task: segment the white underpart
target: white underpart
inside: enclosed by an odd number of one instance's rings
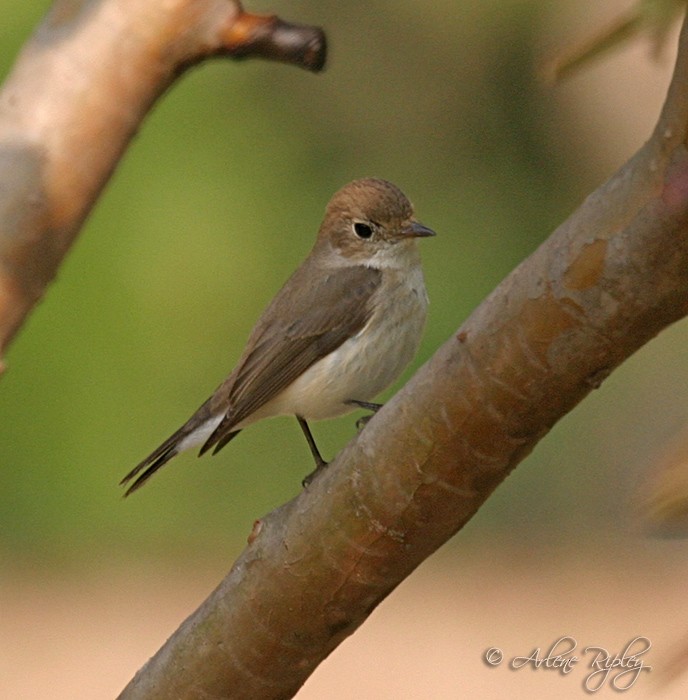
[[[377,259],[375,263],[384,269],[383,281],[377,292],[375,311],[364,328],[334,351],[314,364],[279,394],[235,427],[240,430],[261,419],[281,415],[297,415],[307,420],[318,420],[334,417],[352,411],[356,407],[344,403],[350,400],[369,401],[394,381],[416,353],[424,325],[428,300],[420,264],[404,265],[404,270],[391,266],[388,259]],[[203,444],[220,422],[223,416],[217,415],[207,421],[178,445],[178,452]],[[409,251],[417,260],[415,251]]]
[[[222,420],[223,415],[221,414],[213,417],[202,424],[192,433],[187,436],[177,445],[176,449],[177,453],[202,445],[209,437]]]

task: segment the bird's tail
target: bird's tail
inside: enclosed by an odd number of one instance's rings
[[[130,483],[124,495],[126,497],[146,483],[150,477],[171,459],[180,452],[179,446],[189,434],[186,426],[182,426],[153,452],[141,462],[120,481],[120,485],[126,485]]]
[[[124,495],[127,496],[145,484],[153,474],[179,453],[204,442],[217,426],[222,418],[222,414],[214,415],[211,409],[211,398],[195,412],[187,422],[166,440],[153,452],[141,462],[121,480],[120,485],[125,485],[131,482]]]

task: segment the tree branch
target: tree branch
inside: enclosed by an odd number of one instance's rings
[[[22,51],[0,94],[0,257],[0,362],[6,347],[35,303],[40,299],[115,166],[154,102],[184,69],[208,57],[226,55],[237,58],[256,56],[293,64],[315,71],[323,69],[326,53],[325,36],[320,28],[292,25],[272,16],[249,15],[237,0],[58,0]]]
[[[290,698],[315,668],[417,566],[465,524],[497,486],[559,420],[638,348],[688,311],[688,25],[684,24],[675,72],[664,109],[652,138],[622,169],[601,187],[487,298],[456,333],[303,493],[256,524],[248,546],[224,581],[148,663],[120,695],[121,700],[189,698]]]

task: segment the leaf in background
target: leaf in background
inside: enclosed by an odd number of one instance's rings
[[[688,538],[688,432],[684,429],[678,436],[669,442],[662,452],[655,457],[645,477],[636,489],[635,504],[638,521],[643,531],[652,536],[663,538]]]
[[[543,67],[543,76],[549,82],[554,83],[568,77],[580,68],[610,50],[618,47],[644,33],[651,34],[654,46],[653,56],[658,55],[674,22],[685,8],[686,0],[640,0],[632,9],[595,34],[574,44],[563,50]]]

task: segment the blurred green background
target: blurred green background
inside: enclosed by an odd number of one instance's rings
[[[579,202],[643,143],[658,113],[671,60],[653,64],[643,42],[600,62],[562,87],[548,88],[536,77],[537,60],[596,26],[599,3],[484,0],[469,2],[293,2],[260,0],[247,7],[326,27],[330,44],[329,67],[321,76],[268,62],[215,60],[191,71],[160,100],[127,153],[47,295],[10,348],[7,372],[0,384],[0,466],[0,556],[11,568],[44,564],[96,568],[120,559],[186,557],[232,559],[240,550],[254,520],[296,494],[312,463],[295,420],[275,419],[253,427],[214,458],[178,457],[133,498],[122,500],[118,480],[189,416],[231,369],[258,314],[311,247],[326,202],[337,188],[357,176],[381,176],[396,182],[414,201],[419,218],[439,234],[421,245],[431,305],[425,338],[409,377],[513,267],[537,247]],[[688,408],[685,322],[665,333],[626,364],[555,429],[486,504],[461,537],[473,542],[492,536],[542,542],[629,531],[628,496],[656,450],[682,426]],[[49,3],[1,0],[0,69],[6,76],[20,47]],[[313,427],[324,454],[333,456],[354,434],[354,415]],[[641,51],[647,73],[627,74],[629,51]],[[608,17],[628,3],[608,3]]]

